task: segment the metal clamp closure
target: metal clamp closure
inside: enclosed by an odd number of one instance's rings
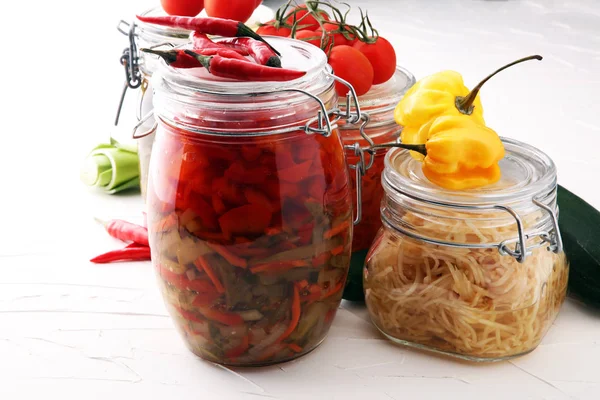
[[[553,225],[551,231],[538,231],[526,233],[524,227],[522,220],[516,211],[510,207],[498,205],[488,206],[462,206],[427,200],[417,198],[402,191],[399,191],[401,194],[413,199],[437,206],[441,206],[461,210],[492,210],[494,209],[506,211],[514,218],[517,225],[518,237],[505,240],[499,243],[457,243],[428,238],[410,231],[396,224],[393,224],[386,215],[382,212],[381,217],[384,224],[402,234],[417,240],[436,245],[459,248],[477,248],[481,249],[496,248],[501,255],[507,255],[516,259],[519,263],[523,263],[527,257],[531,255],[533,250],[548,245],[547,250],[556,253],[561,253],[563,250],[563,245],[558,224],[558,219],[556,213],[547,205],[541,202],[536,198],[532,199],[533,203],[549,214]],[[536,238],[540,238],[539,242],[527,246],[527,241]],[[512,243],[515,246],[511,248]]]

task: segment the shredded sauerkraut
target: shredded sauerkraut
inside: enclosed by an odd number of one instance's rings
[[[534,249],[522,264],[512,257],[500,255],[497,249],[480,249],[443,246],[409,238],[389,228],[382,228],[376,240],[364,276],[366,302],[373,322],[386,335],[403,343],[476,359],[497,359],[522,354],[533,350],[540,342],[555,318],[566,295],[568,266],[564,253],[556,254],[547,250],[545,246]],[[514,224],[502,226],[488,222],[480,223],[472,218],[454,218],[452,224],[435,222],[407,213],[402,216],[403,222],[418,228],[420,233],[433,238],[465,243],[498,243],[515,235]]]

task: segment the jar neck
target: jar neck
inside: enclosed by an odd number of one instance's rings
[[[534,203],[532,199],[530,204],[503,204],[484,206],[460,206],[427,200],[413,196],[409,193],[401,191],[394,187],[386,177],[386,169],[382,182],[385,192],[381,208],[382,221],[389,228],[435,241],[442,241],[460,245],[479,243],[499,243],[517,238],[519,234],[518,229],[517,218],[521,221],[525,233],[529,235],[532,240],[537,240],[537,232],[550,232],[554,226],[551,214]],[[557,210],[557,188],[555,184],[535,198],[547,206],[556,214]]]

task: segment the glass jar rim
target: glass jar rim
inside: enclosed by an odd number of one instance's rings
[[[282,53],[282,68],[299,68],[306,71],[305,75],[297,79],[286,81],[268,81],[262,82],[225,79],[215,79],[207,73],[202,76],[189,74],[189,70],[171,68],[161,61],[158,70],[154,74],[158,76],[157,80],[162,80],[175,87],[183,88],[190,93],[204,93],[213,95],[234,96],[257,96],[270,94],[274,92],[295,89],[309,90],[312,94],[318,96],[332,84],[329,80],[318,80],[324,71],[332,72],[327,63],[327,57],[325,53],[314,45],[298,40],[273,36],[264,36],[272,45]],[[288,57],[294,55],[304,57],[305,64],[297,60],[292,61],[303,65],[290,65]],[[213,38],[218,42],[221,38]]]
[[[557,181],[557,173],[555,164],[549,156],[534,146],[510,138],[500,137],[505,147],[505,156],[500,162],[502,177],[499,182],[482,188],[460,191],[441,188],[427,180],[421,169],[421,162],[412,158],[409,151],[401,149],[393,149],[388,152],[385,158],[385,167],[383,178],[386,191],[392,191],[398,194],[405,195],[417,201],[422,201],[440,206],[474,208],[486,208],[496,206],[510,207],[521,212],[526,213],[534,209],[540,209],[532,202],[535,198],[550,206],[555,207],[555,197],[551,194],[555,192]]]
[[[175,28],[151,24],[143,22],[136,18],[135,19],[135,24],[140,30],[139,36],[157,36],[161,39],[188,39],[191,31],[184,29]],[[161,7],[154,7],[149,9],[138,15],[143,16],[167,16],[167,14],[163,11]]]

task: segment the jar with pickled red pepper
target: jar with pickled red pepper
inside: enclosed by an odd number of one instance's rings
[[[162,65],[153,77],[155,114],[158,124],[151,160],[147,198],[149,234],[153,263],[161,293],[178,330],[191,351],[205,359],[226,365],[263,365],[289,360],[311,351],[324,340],[340,303],[348,271],[353,224],[352,190],[340,134],[335,123],[338,101],[325,53],[310,44],[283,38],[273,38],[268,41],[282,53],[282,66],[307,71],[303,77],[285,82],[249,82],[215,77],[202,68],[178,70]]]
[[[384,192],[381,182],[381,175],[384,168],[384,159],[387,149],[377,149],[369,153],[365,151],[362,155],[369,168],[362,171],[355,166],[360,162],[361,156],[351,146],[357,142],[362,149],[366,149],[373,144],[377,145],[397,142],[402,129],[394,120],[394,109],[403,96],[415,84],[415,78],[410,72],[401,67],[397,67],[395,73],[391,79],[382,84],[373,86],[369,92],[357,99],[364,116],[368,115],[368,121],[364,120],[355,125],[340,120],[340,130],[343,142],[347,145],[346,154],[352,186],[356,190],[357,184],[362,186],[360,220],[354,229],[350,269],[348,282],[343,295],[344,299],[355,301],[364,299],[362,283],[362,272],[366,255],[381,225],[380,206]],[[347,98],[339,98],[341,107],[347,106]],[[356,198],[352,198],[355,209],[356,207]]]
[[[365,300],[373,323],[383,334],[396,343],[475,361],[494,361],[511,358],[530,352],[538,346],[555,319],[566,296],[569,266],[563,249],[558,223],[556,167],[550,158],[538,149],[511,139],[502,139],[506,155],[498,162],[502,176],[497,182],[483,187],[460,190],[448,189],[433,184],[424,174],[422,164],[405,150],[395,149],[387,153],[382,181],[385,192],[381,214],[383,224],[368,254],[364,274]]]

